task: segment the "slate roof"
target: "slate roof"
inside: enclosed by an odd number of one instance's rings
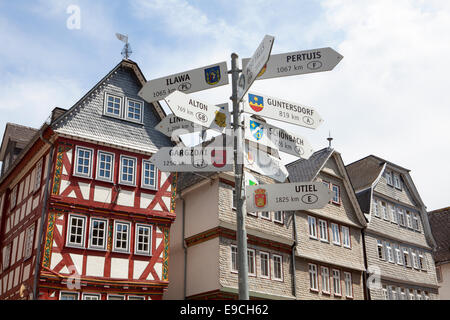
[[[20,125],[19,124],[7,123],[6,125],[4,134],[0,151],[0,161],[4,161],[5,153],[8,143],[8,141],[12,141],[16,142],[16,147],[22,149],[25,147],[32,138],[38,131],[37,129]]]
[[[374,156],[368,156],[346,166],[346,169],[355,191],[362,190],[371,187],[373,183],[377,178],[380,174],[386,161]]]
[[[445,208],[429,212],[428,211],[428,215],[432,233],[434,238],[436,242],[436,250],[433,254],[436,263],[443,262],[450,262],[450,207]]]
[[[103,114],[105,93],[109,93],[123,97],[143,101],[137,94],[142,87],[144,79],[136,64],[128,60],[123,60],[119,64],[79,101],[65,113],[55,120],[52,129],[59,134],[96,141],[110,145],[151,153],[156,153],[159,148],[173,145],[170,139],[155,129],[156,126],[164,115],[161,107],[158,102],[152,103],[144,102],[144,123],[140,124],[108,116]]]
[[[177,191],[180,192],[202,181],[207,178],[211,178],[213,176],[217,174],[217,172],[202,172],[197,174],[190,172],[185,172],[181,173],[178,173],[177,184]]]
[[[286,165],[286,167],[289,173],[289,177],[288,178],[290,182],[305,182],[312,181],[318,173],[335,149],[330,148],[324,148],[313,153],[309,159],[299,159]]]

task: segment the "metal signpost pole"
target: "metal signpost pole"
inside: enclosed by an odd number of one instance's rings
[[[237,68],[238,55],[234,53],[231,56],[232,60],[231,64],[232,86],[232,95],[231,99],[233,104],[233,121],[234,157],[235,187],[236,218],[237,226],[237,255],[238,269],[239,299],[242,300],[249,300],[248,281],[248,269],[247,246],[247,236],[245,228],[245,223],[246,209],[244,201],[245,200],[243,184],[243,147],[242,128],[240,122],[240,111],[238,97],[238,82],[240,70]]]

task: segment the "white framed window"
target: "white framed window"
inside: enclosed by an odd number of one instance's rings
[[[415,251],[411,250],[411,254],[413,263],[413,267],[416,269],[419,269],[419,265],[417,253]]]
[[[341,296],[342,295],[341,290],[341,286],[340,271],[336,269],[334,269],[332,270],[333,286],[333,294],[337,296]]]
[[[80,177],[91,178],[92,172],[92,167],[93,149],[77,146],[76,149],[75,162],[74,175]]]
[[[394,184],[395,188],[399,189],[400,191],[402,187],[401,188],[401,183],[400,178],[398,174],[394,174]]]
[[[59,300],[79,300],[79,293],[77,292],[68,292],[60,291],[60,292]]]
[[[125,119],[128,120],[141,123],[143,122],[143,102],[141,101],[136,100],[127,98],[126,100]]]
[[[327,221],[319,219],[319,230],[320,240],[326,242],[328,242],[328,232]]]
[[[405,226],[406,221],[405,216],[405,210],[401,208],[397,207],[397,212],[399,220],[399,224],[402,226]]]
[[[41,185],[42,171],[43,159],[41,158],[38,162],[36,166],[36,172],[35,176],[34,187],[33,189],[35,192],[39,189]]]
[[[391,300],[397,300],[397,293],[396,288],[392,286],[388,286],[389,293],[390,299]]]
[[[17,200],[17,196],[18,186],[16,185],[11,193],[11,208],[14,208],[16,206]]]
[[[274,222],[276,222],[282,224],[284,223],[284,212],[282,211],[275,211],[274,214]]]
[[[386,204],[383,200],[381,203],[381,207],[382,215],[384,220],[389,220],[388,212],[387,209]]]
[[[309,264],[309,273],[310,285],[310,289],[313,291],[318,291],[318,282],[317,269],[317,265],[313,264]]]
[[[69,214],[68,228],[67,233],[67,237],[66,242],[67,246],[72,247],[85,248],[85,239],[86,221],[86,217],[82,216],[75,215]]]
[[[406,293],[404,288],[400,288],[400,300],[407,300]]]
[[[342,236],[343,246],[347,248],[351,248],[350,230],[349,228],[345,226],[341,226],[341,227]]]
[[[234,272],[238,272],[238,268],[237,253],[237,246],[233,245],[231,245],[231,271]]]
[[[82,296],[82,300],[101,300],[101,295],[96,293],[83,293]]]
[[[316,218],[314,217],[308,216],[309,233],[309,237],[315,239],[317,239],[317,229]]]
[[[152,233],[152,227],[151,225],[141,224],[136,224],[135,231],[135,253],[137,254],[150,256],[151,255]]]
[[[333,244],[340,245],[341,245],[340,233],[339,226],[338,224],[332,223],[331,222],[332,238]]]
[[[393,205],[391,204],[389,204],[388,207],[389,209],[389,213],[391,217],[391,220],[392,222],[397,224],[398,223],[398,219],[397,214],[395,210]]]
[[[26,231],[25,236],[24,255],[24,260],[25,260],[31,257],[33,249],[33,244],[35,232],[35,225],[33,224],[27,228]]]
[[[416,290],[416,300],[423,300],[422,298],[422,294],[421,290]]]
[[[424,291],[423,294],[424,300],[430,300],[430,299],[429,295],[427,291]]]
[[[89,248],[94,249],[106,250],[106,239],[108,226],[108,222],[106,219],[98,218],[91,218],[90,220],[89,241]]]
[[[392,172],[388,171],[386,171],[386,179],[387,183],[389,186],[393,186]]]
[[[419,252],[418,255],[418,265],[419,269],[424,270],[425,270],[424,258],[423,253]]]
[[[136,167],[136,163],[137,159],[134,157],[125,156],[121,155],[120,160],[120,177],[119,181],[122,185],[123,184],[135,186]]]
[[[150,189],[155,190],[157,189],[158,181],[158,172],[156,166],[153,164],[148,160],[143,160],[142,163],[142,187]]]
[[[282,256],[274,254],[272,255],[273,261],[273,279],[276,280],[283,281],[283,271]]]
[[[395,256],[397,264],[402,265],[403,265],[403,263],[401,251],[398,245],[393,246],[395,247]]]
[[[412,223],[412,216],[411,212],[407,211],[406,215],[407,227],[411,229],[413,228]]]
[[[333,195],[332,202],[336,204],[340,204],[340,187],[336,185],[332,185],[332,189]]]
[[[260,251],[260,272],[261,278],[270,278],[270,257],[269,253]]]
[[[378,258],[384,260],[385,260],[384,248],[383,241],[381,240],[377,240],[377,246]]]
[[[394,263],[394,259],[393,250],[390,242],[386,242],[386,249],[388,261]]]
[[[104,114],[107,115],[120,118],[122,115],[122,108],[123,98],[119,96],[113,95],[109,93],[105,93],[105,97]]]
[[[382,287],[382,291],[384,299],[385,300],[389,300],[388,292],[386,287],[384,284]]]
[[[345,292],[346,297],[351,298],[353,298],[352,278],[351,273],[347,272],[344,272],[344,276],[345,288],[346,291]]]
[[[114,173],[114,161],[115,155],[112,153],[107,152],[99,150],[97,154],[97,174],[96,179],[104,181],[111,182],[113,181]]]
[[[254,276],[256,276],[256,261],[255,250],[253,249],[247,249],[248,261],[248,274]]]
[[[4,247],[3,250],[2,254],[3,256],[3,270],[6,270],[10,265],[11,247],[11,243],[10,243]]]
[[[137,300],[135,301],[140,300],[138,301],[142,300],[145,300],[145,297],[143,296],[139,296],[129,295],[128,297],[127,295],[127,300]]]
[[[123,252],[127,253],[129,252],[130,228],[130,223],[126,222],[115,221],[114,224],[114,242],[113,251],[119,252]]]
[[[328,294],[330,294],[330,279],[329,268],[327,267],[323,267],[322,265],[321,270],[321,276],[322,292]]]
[[[413,216],[413,229],[417,231],[420,231],[420,226],[419,219],[418,215],[414,213]]]
[[[373,210],[374,214],[376,217],[380,217],[379,209],[378,205],[378,201],[375,199],[373,199]]]
[[[108,294],[107,299],[108,300],[125,300],[125,296],[123,295]]]
[[[411,267],[411,263],[410,259],[409,250],[407,248],[403,248],[403,257],[404,265],[407,267]]]
[[[260,217],[266,220],[271,220],[271,217],[270,212],[260,212]]]
[[[414,295],[414,291],[413,289],[409,289],[409,300],[416,300],[415,293]]]

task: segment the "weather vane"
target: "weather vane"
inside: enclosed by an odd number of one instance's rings
[[[116,33],[116,37],[121,41],[125,43],[125,45],[121,53],[124,58],[126,59],[130,58],[129,57],[132,53],[131,47],[128,42],[128,35],[124,35],[119,33]]]

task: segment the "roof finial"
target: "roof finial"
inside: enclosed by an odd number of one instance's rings
[[[131,47],[128,42],[128,35],[124,35],[119,33],[116,33],[116,37],[121,41],[125,43],[125,45],[121,53],[124,58],[124,59],[128,59],[129,57],[132,53]]]
[[[331,137],[331,133],[329,130],[329,137],[327,139],[329,143],[329,144],[328,148],[331,149],[331,145],[333,138]]]

